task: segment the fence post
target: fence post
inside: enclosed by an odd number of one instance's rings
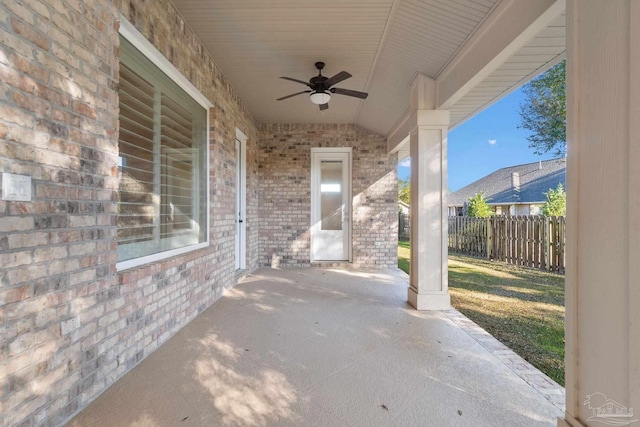
[[[486,234],[487,232],[486,241],[486,257],[487,259],[491,259],[492,254],[493,240],[493,217],[491,216],[486,219]]]
[[[544,258],[545,263],[544,268],[545,270],[550,271],[550,231],[550,217],[546,216],[544,218],[543,242]]]

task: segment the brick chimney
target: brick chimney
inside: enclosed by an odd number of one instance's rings
[[[520,199],[520,177],[519,172],[513,172],[511,178],[512,188],[514,196],[514,201],[519,203]]]

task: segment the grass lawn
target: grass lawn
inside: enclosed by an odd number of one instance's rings
[[[450,296],[454,307],[557,382],[564,386],[564,276],[531,269],[521,268],[503,263],[450,254],[448,271]],[[409,243],[400,241],[398,267],[409,274]]]

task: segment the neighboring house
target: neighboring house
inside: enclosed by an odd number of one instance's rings
[[[464,215],[467,200],[478,193],[484,193],[485,198],[498,215],[539,215],[546,200],[546,193],[551,189],[556,189],[559,183],[566,189],[566,160],[561,158],[513,166],[500,169],[450,194],[448,200],[448,212],[450,216]]]

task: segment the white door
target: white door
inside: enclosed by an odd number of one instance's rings
[[[312,150],[311,193],[311,261],[350,261],[351,253],[351,228],[350,224],[351,212],[351,193],[350,189],[351,177],[351,148],[318,148]]]
[[[236,140],[236,220],[235,247],[235,270],[246,268],[246,137],[242,138],[244,135],[240,133],[239,137]]]

